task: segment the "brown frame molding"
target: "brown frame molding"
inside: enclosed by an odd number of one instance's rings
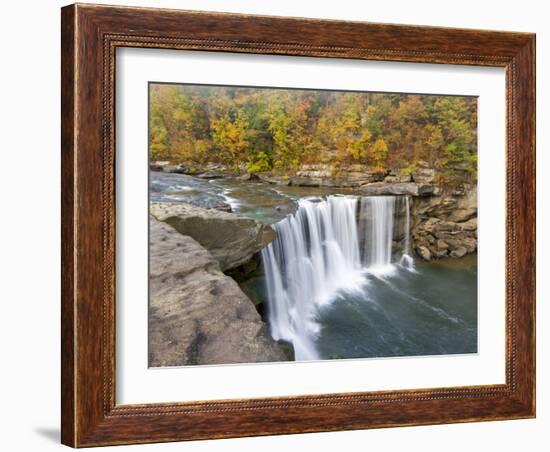
[[[62,145],[62,367],[62,443],[75,447],[187,440],[491,420],[529,418],[535,416],[535,34],[227,14],[77,4],[62,8]],[[506,148],[506,384],[499,385],[218,401],[116,406],[115,401],[115,259],[114,88],[116,47],[142,47],[341,58],[506,67],[507,141]]]

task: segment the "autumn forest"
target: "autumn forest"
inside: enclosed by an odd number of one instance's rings
[[[459,179],[475,179],[477,164],[477,99],[473,97],[357,92],[161,84],[150,84],[150,161],[165,161],[185,165],[191,169],[213,163],[223,165],[235,173],[270,172],[289,175],[305,164],[329,164],[337,171],[353,164],[364,164],[375,170],[411,171],[420,163],[436,169],[440,181]]]

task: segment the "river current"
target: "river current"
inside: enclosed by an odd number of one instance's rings
[[[221,207],[272,225],[278,231],[278,239],[262,251],[263,271],[251,281],[256,295],[266,306],[264,313],[273,338],[292,344],[296,360],[308,360],[477,353],[477,257],[472,255],[462,259],[449,259],[433,262],[423,262],[413,256],[410,247],[410,199],[398,196],[364,197],[350,190],[279,186],[256,181],[241,181],[233,179],[217,179],[205,180],[185,175],[152,172],[150,180],[150,201],[187,201],[207,207]]]

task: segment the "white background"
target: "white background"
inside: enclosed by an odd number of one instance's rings
[[[2,10],[2,68],[0,75],[3,89],[0,96],[2,166],[3,172],[0,178],[3,197],[1,232],[2,322],[0,330],[3,355],[0,391],[2,424],[1,448],[10,451],[27,450],[31,451],[58,450],[59,398],[59,283],[60,277],[59,258],[59,8],[63,1],[6,2]],[[538,232],[550,230],[550,217],[544,205],[550,194],[550,181],[543,173],[550,165],[548,132],[542,127],[549,122],[550,88],[550,32],[546,31],[548,18],[544,2],[535,0],[482,2],[466,0],[444,4],[440,1],[423,1],[359,2],[352,0],[312,1],[280,0],[276,2],[246,1],[163,1],[117,0],[122,4],[283,15],[525,31],[537,32],[538,128]],[[541,327],[549,321],[549,311],[544,302],[549,289],[548,266],[543,259],[549,250],[548,234],[540,233],[538,239],[538,407],[537,420],[514,421],[271,437],[125,447],[114,450],[253,451],[300,450],[304,449],[353,451],[358,450],[456,451],[489,449],[503,452],[521,450],[542,451],[548,448],[547,434],[550,429],[548,359],[549,334]]]
[[[258,55],[243,55],[131,48],[117,50],[117,137],[117,197],[117,379],[117,404],[206,400],[382,390],[499,384],[505,383],[505,324],[504,256],[505,252],[505,76],[502,68],[373,62]],[[465,355],[345,360],[288,364],[270,363],[230,366],[184,366],[180,368],[147,369],[147,338],[148,224],[146,220],[148,209],[148,137],[146,133],[148,114],[148,84],[150,80],[168,82],[175,81],[192,83],[296,87],[444,94],[478,95],[479,143],[479,266],[478,353]]]

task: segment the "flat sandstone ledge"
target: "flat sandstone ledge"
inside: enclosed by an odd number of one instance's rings
[[[276,233],[271,226],[260,223],[253,219],[214,209],[207,209],[183,202],[156,202],[150,204],[150,214],[154,219],[168,224],[181,234],[190,236],[208,250],[219,263],[223,272],[234,269],[250,261],[252,257],[276,238]]]

